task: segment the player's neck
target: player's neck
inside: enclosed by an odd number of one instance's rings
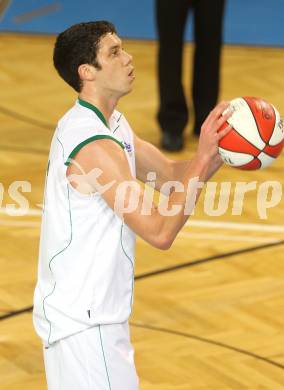
[[[103,115],[107,121],[108,122],[117,104],[118,100],[116,98],[108,96],[101,96],[92,94],[85,91],[83,91],[79,94],[79,98],[91,104],[100,110]]]

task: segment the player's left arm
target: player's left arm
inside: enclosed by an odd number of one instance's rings
[[[188,169],[190,170],[191,160],[173,160],[164,155],[159,149],[150,143],[143,140],[134,134],[135,151],[136,161],[136,171],[137,179],[145,183],[147,180],[147,174],[150,172],[155,172],[156,176],[156,190],[160,191],[163,184],[168,181],[181,181]],[[215,162],[213,162],[207,178],[209,180],[215,170],[222,165],[221,159],[217,157]]]

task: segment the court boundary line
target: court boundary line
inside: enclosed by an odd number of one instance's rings
[[[188,267],[192,267],[200,264],[212,261],[221,260],[228,257],[232,257],[240,254],[247,253],[259,250],[267,249],[271,247],[279,246],[284,244],[284,240],[274,243],[261,245],[242,249],[217,255],[211,256],[205,258],[184,263],[158,270],[146,273],[143,273],[134,277],[135,281],[138,280],[144,279],[164,273],[175,271],[184,268]],[[28,307],[13,311],[7,313],[1,316],[0,317],[0,321],[22,314],[29,312],[33,310],[33,306],[28,306]]]
[[[5,108],[7,107],[0,106],[0,113],[1,113],[10,117],[14,119],[16,119],[22,122],[29,124],[46,129],[52,131],[50,130],[54,130],[56,126],[54,126],[54,124],[49,123],[38,120],[19,113],[15,111]]]
[[[0,145],[0,150],[1,150],[14,153],[20,153],[33,154],[37,154],[41,155],[48,156],[49,150],[30,148],[24,148],[7,145]]]
[[[212,340],[192,334],[179,331],[175,331],[170,329],[153,326],[146,324],[142,324],[130,321],[129,324],[134,327],[141,328],[164,333],[171,334],[199,341],[210,344],[242,354],[258,360],[260,360],[284,370],[284,365],[249,351],[244,350],[240,348],[236,347],[217,341]]]
[[[16,316],[30,312],[33,310],[33,306],[29,306],[18,310],[12,311],[0,316],[0,321],[2,321],[13,317]]]
[[[259,360],[284,370],[284,365],[259,355],[254,354],[254,353],[216,341],[203,338],[199,336],[164,328],[149,326],[151,325],[139,324],[131,321],[128,323],[132,326],[166,333],[184,337],[192,339],[216,346],[248,356],[254,359]],[[244,253],[248,253],[254,251],[265,249],[272,247],[279,246],[284,244],[284,239],[280,242],[279,242],[252,247],[236,251],[208,257],[203,259],[197,260],[189,263],[189,262],[159,270],[151,272],[138,275],[135,278],[135,280],[143,279],[163,273],[174,271],[182,268],[194,266],[207,262],[216,260],[220,260],[229,257]],[[4,320],[23,314],[31,312],[33,309],[33,305],[16,311],[10,312],[1,316],[0,317],[0,321]]]
[[[146,329],[159,332],[170,334],[190,339],[219,347],[248,356],[254,359],[262,361],[266,363],[278,367],[276,368],[284,369],[284,365],[275,361],[246,350],[223,343],[218,341],[212,340],[196,335],[170,329],[148,325],[149,324],[140,323],[129,321],[129,325],[138,328]],[[0,320],[4,320],[21,314],[29,313],[33,310],[33,306],[30,306],[17,311],[12,312],[0,317]]]
[[[143,273],[135,277],[135,280],[139,280],[147,278],[165,273],[179,270],[184,268],[191,267],[204,263],[222,260],[226,258],[233,257],[242,254],[244,254],[273,247],[280,246],[284,244],[284,240],[280,241],[246,248],[233,251],[206,257],[204,258],[183,263],[152,271]]]

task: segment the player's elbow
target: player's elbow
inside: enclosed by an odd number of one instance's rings
[[[164,240],[166,241],[162,241],[159,246],[158,249],[166,251],[165,250],[171,249],[170,248],[173,242],[172,240]]]
[[[152,243],[155,248],[162,250],[169,250],[174,240],[174,236],[173,238],[170,234],[164,233],[163,233],[156,236],[153,243]]]

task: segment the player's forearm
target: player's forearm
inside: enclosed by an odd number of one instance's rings
[[[212,161],[205,156],[196,156],[188,165],[183,177],[175,191],[171,193],[167,201],[165,200],[166,207],[160,204],[158,209],[160,222],[159,233],[162,237],[161,240],[164,244],[162,249],[168,249],[188,218],[199,198],[202,188],[202,184],[207,180],[210,167]],[[163,210],[167,214],[163,216]]]
[[[176,180],[181,181],[188,170],[190,170],[193,162],[193,160],[182,160],[180,161],[173,161],[173,165],[172,172],[171,176],[172,176],[171,180]],[[219,160],[217,161],[212,161],[206,175],[204,182],[207,182],[215,173],[220,167],[222,164],[222,162],[219,156],[216,156],[216,160]]]

